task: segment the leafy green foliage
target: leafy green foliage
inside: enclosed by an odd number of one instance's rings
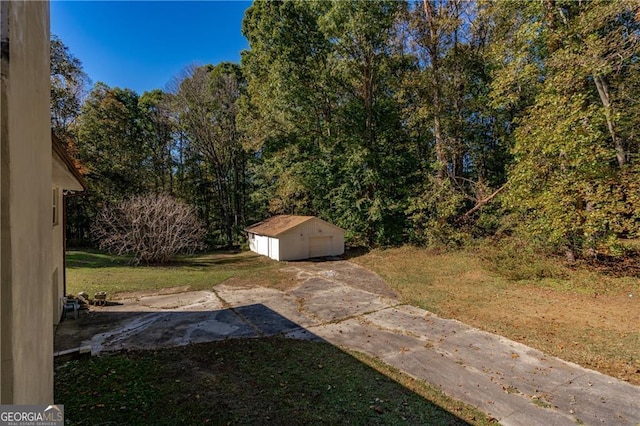
[[[120,201],[129,195],[143,193],[150,189],[150,180],[154,176],[148,168],[149,164],[150,151],[145,138],[143,114],[139,106],[139,96],[133,91],[129,89],[111,88],[103,83],[97,83],[90,92],[75,126],[77,159],[83,167],[88,185],[87,194],[69,199],[68,237],[86,241],[90,239],[90,227],[97,213],[104,207]]]
[[[138,106],[140,110],[140,119],[143,138],[147,147],[148,156],[145,162],[145,166],[151,175],[149,185],[154,192],[160,192],[173,193],[176,186],[174,172],[174,168],[177,162],[173,153],[176,149],[176,142],[174,136],[176,126],[172,117],[171,100],[169,94],[157,89],[150,92],[145,92],[139,99]]]
[[[388,243],[399,240],[405,227],[404,208],[407,174],[400,172],[412,167],[401,122],[400,110],[393,96],[400,82],[397,76],[407,66],[395,37],[395,21],[403,5],[396,2],[283,2],[256,2],[248,12],[242,28],[253,49],[243,55],[243,66],[248,82],[248,96],[243,113],[243,121],[258,153],[256,167],[256,191],[271,195],[258,210],[274,213],[317,214],[345,228],[365,244]]]
[[[90,82],[89,78],[83,69],[81,61],[72,54],[69,49],[58,36],[52,34],[50,43],[51,85],[51,119],[52,127],[60,139],[66,142],[67,138],[70,134],[72,126],[79,114],[86,94],[86,87]]]
[[[627,123],[637,112],[637,105],[630,104],[622,108],[616,102],[634,82],[638,56],[637,23],[633,18],[633,8],[629,3],[606,2],[559,2],[556,8],[526,7],[526,15],[507,6],[498,13],[524,17],[513,38],[505,41],[501,57],[507,64],[496,76],[493,84],[495,100],[502,100],[507,89],[515,97],[514,82],[507,71],[520,63],[536,65],[518,77],[518,86],[524,86],[538,76],[530,87],[529,103],[518,116],[513,151],[516,160],[510,170],[511,190],[505,200],[507,207],[521,213],[522,228],[529,237],[543,242],[559,250],[567,250],[569,257],[598,251],[602,244],[611,244],[617,237],[638,234],[639,226],[633,176],[638,175],[635,160],[636,146],[629,145],[622,122]],[[538,48],[528,50],[524,57],[505,57],[508,51],[525,42]]]
[[[216,66],[193,67],[186,69],[184,74],[173,81],[173,105],[182,137],[183,149],[189,159],[185,164],[188,170],[190,181],[185,187],[188,198],[200,207],[200,216],[204,218],[208,229],[217,228],[226,244],[230,245],[235,242],[245,218],[247,189],[246,174],[246,153],[242,145],[243,136],[237,125],[238,102],[245,85],[240,69],[236,64],[222,63]],[[194,192],[186,188],[195,188]]]
[[[465,205],[465,199],[461,193],[451,186],[452,181],[437,182],[435,177],[429,176],[424,185],[424,190],[417,196],[411,199],[411,204],[407,211],[410,215],[414,223],[412,239],[414,243],[425,244],[435,247],[445,245],[459,246],[464,244],[469,237],[467,231],[460,228],[458,221],[460,212]]]
[[[476,4],[471,2],[426,1],[415,5],[406,15],[409,42],[418,66],[406,76],[402,95],[409,128],[414,139],[420,167],[418,174],[421,182],[412,190],[407,211],[413,224],[412,235],[415,242],[430,244],[460,244],[471,237],[473,223],[479,216],[466,214],[472,209],[478,210],[493,198],[492,193],[506,181],[505,167],[508,162],[508,138],[507,117],[487,103],[490,69],[486,60],[487,41],[484,27],[471,25],[478,22]]]

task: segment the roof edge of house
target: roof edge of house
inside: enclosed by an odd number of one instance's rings
[[[62,143],[52,129],[51,130],[52,149],[64,163],[74,177],[82,187],[85,192],[88,188],[87,183],[84,177],[80,172],[71,158],[64,147]]]

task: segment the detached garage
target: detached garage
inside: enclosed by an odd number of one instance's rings
[[[245,229],[248,234],[249,249],[259,254],[267,256],[275,260],[298,260],[319,257],[343,255],[344,251],[344,230],[314,216],[279,215],[255,224]]]

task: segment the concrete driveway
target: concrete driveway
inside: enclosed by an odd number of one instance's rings
[[[402,303],[394,292],[377,275],[347,261],[299,262],[286,264],[284,270],[296,277],[297,285],[286,291],[258,287],[242,288],[220,284],[211,291],[186,292],[184,288],[169,289],[159,293],[138,293],[119,300],[120,304],[93,308],[79,319],[64,321],[56,330],[56,352],[62,354],[79,350],[98,354],[108,351],[157,348],[225,339],[280,335],[292,338],[322,340],[335,345],[367,353],[417,378],[428,382],[454,397],[478,407],[505,425],[558,425],[593,424],[640,425],[640,388],[610,377],[555,358],[516,342],[473,328],[454,320],[442,319],[431,313]]]

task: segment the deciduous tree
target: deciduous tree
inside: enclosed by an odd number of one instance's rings
[[[93,235],[99,242],[100,248],[118,255],[132,254],[135,263],[155,264],[160,263],[167,263],[180,253],[191,253],[204,247],[203,238],[206,232],[196,215],[193,208],[166,194],[151,194],[140,196],[134,196],[114,205],[107,207],[100,212],[93,226]]]
[[[495,21],[517,23],[516,29],[496,33],[498,59],[502,65],[497,69],[493,96],[497,103],[524,99],[526,106],[518,116],[513,153],[516,158],[509,175],[511,188],[505,201],[509,207],[519,212],[528,235],[566,253],[569,258],[596,252],[604,244],[610,246],[620,236],[635,235],[639,232],[637,185],[639,171],[637,162],[638,146],[628,138],[637,132],[629,125],[636,122],[638,115],[637,82],[640,26],[637,20],[638,3],[601,1],[576,2],[552,0],[538,3],[529,3],[519,11],[511,5],[495,5]],[[516,55],[509,53],[519,50],[518,46],[528,46]]]
[[[178,123],[190,148],[193,166],[203,169],[197,172],[210,183],[210,188],[202,187],[205,196],[208,189],[213,199],[205,201],[204,214],[209,225],[216,226],[222,233],[226,244],[233,244],[244,222],[246,203],[246,154],[242,144],[242,134],[237,125],[238,101],[244,89],[245,84],[239,66],[229,63],[222,63],[215,66],[190,67],[172,83],[172,88]]]
[[[81,61],[72,54],[69,49],[58,36],[52,34],[50,55],[51,63],[51,119],[52,127],[61,140],[66,141],[71,131],[70,127],[79,115],[90,81],[83,69]]]

